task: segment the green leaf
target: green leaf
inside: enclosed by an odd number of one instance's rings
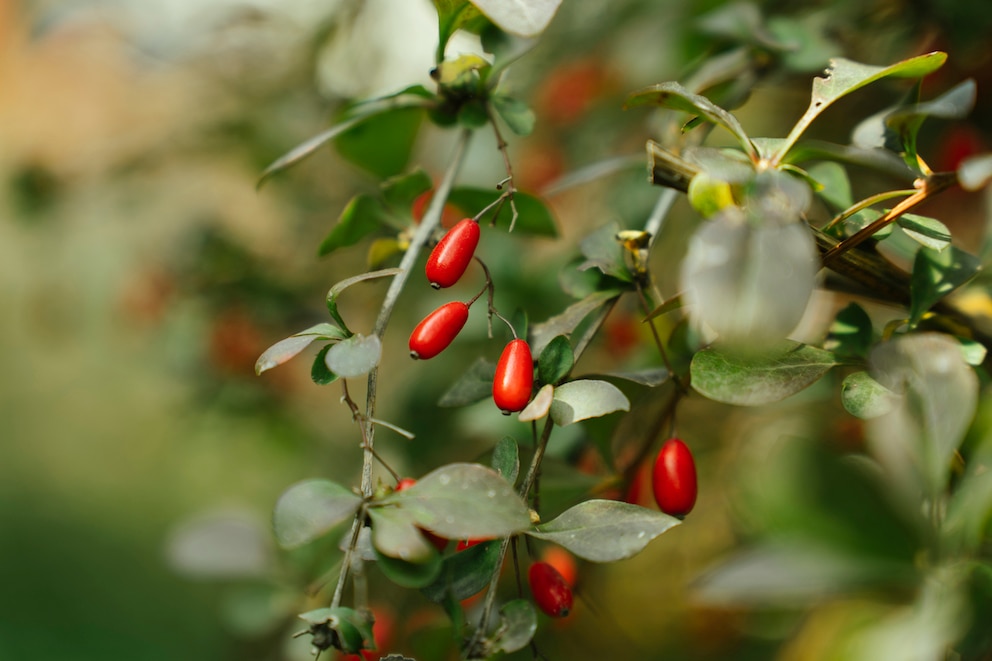
[[[885,122],[899,137],[905,154],[904,158],[911,167],[917,167],[917,134],[924,121],[929,117],[944,119],[961,119],[967,116],[974,106],[976,97],[976,85],[974,80],[969,79],[955,86],[935,99],[895,110],[886,117]]]
[[[437,405],[441,407],[456,407],[465,406],[486,399],[492,395],[492,386],[495,373],[495,364],[480,357],[468,369],[441,397]]]
[[[554,16],[562,0],[472,0],[474,5],[497,26],[504,31],[523,37],[533,37],[543,32]]]
[[[988,185],[992,180],[992,154],[983,154],[967,158],[962,161],[957,170],[958,180],[963,189],[969,191],[976,191],[981,189]]]
[[[533,195],[518,191],[513,195],[519,216],[513,231],[527,234],[554,238],[559,234],[552,213],[542,201]],[[452,190],[447,201],[464,212],[468,216],[474,217],[480,211],[495,201],[501,193],[490,189],[459,187]],[[492,209],[480,218],[480,222],[491,222],[496,213],[496,226],[508,229],[512,215],[508,201],[497,209]]]
[[[942,533],[953,551],[964,550],[968,553],[976,552],[987,539],[989,527],[992,522],[992,471],[980,471],[972,470],[964,478],[954,492],[948,503],[947,515]]]
[[[332,230],[322,241],[318,250],[319,256],[325,256],[337,249],[353,245],[374,232],[384,225],[388,225],[388,218],[381,202],[377,199],[366,194],[361,194],[354,197],[345,207]]]
[[[972,339],[961,337],[954,338],[960,343],[963,358],[969,365],[976,366],[981,366],[987,355],[987,349],[984,344]]]
[[[702,350],[696,353],[691,364],[691,381],[693,388],[710,399],[735,405],[756,406],[779,401],[804,389],[818,380],[838,362],[833,354],[822,349],[789,341],[785,347],[777,350],[748,355],[722,351],[715,347]]]
[[[748,156],[753,160],[757,160],[757,151],[737,118],[731,113],[720,107],[704,96],[692,93],[677,82],[666,82],[641,90],[628,97],[625,107],[630,108],[651,104],[683,111],[694,114],[729,131],[738,141]]]
[[[334,320],[344,328],[348,329],[337,308],[337,300],[342,293],[348,288],[355,284],[369,280],[394,276],[402,271],[398,268],[388,268],[369,272],[348,278],[339,282],[332,286],[328,292],[326,300],[326,304],[328,311]],[[349,337],[352,334],[348,332]]]
[[[577,268],[584,270],[595,268],[607,275],[625,282],[633,282],[633,277],[626,262],[623,246],[617,238],[620,228],[618,223],[610,222],[587,236],[580,242],[580,249],[586,261]]]
[[[908,59],[889,66],[875,66],[858,63],[842,58],[832,58],[825,77],[814,79],[809,107],[770,159],[773,165],[780,163],[798,139],[818,116],[837,100],[871,83],[887,77],[906,78],[921,78],[941,67],[948,57],[944,52],[933,52],[924,55]]]
[[[534,325],[530,333],[532,350],[540,355],[548,344],[556,337],[564,335],[569,336],[588,315],[615,300],[620,294],[618,290],[596,291],[585,298],[567,307],[563,312],[540,323]]]
[[[760,9],[750,2],[733,2],[719,7],[705,14],[698,19],[697,27],[704,33],[729,39],[738,43],[756,46],[766,50],[785,51],[790,49],[790,45],[780,40],[768,30]]]
[[[283,548],[292,549],[314,540],[354,515],[361,503],[361,498],[346,488],[331,481],[320,479],[311,479],[293,485],[281,495],[275,506],[273,525],[277,541]]]
[[[405,588],[419,589],[430,585],[436,581],[442,570],[442,556],[431,547],[431,555],[424,560],[415,562],[404,560],[386,555],[375,548],[376,564],[385,577],[398,586]]]
[[[555,389],[553,385],[549,384],[544,384],[538,391],[533,398],[524,409],[519,412],[518,416],[518,420],[522,422],[532,422],[545,417],[549,412],[552,404]]]
[[[364,375],[377,366],[381,357],[382,347],[379,337],[375,335],[365,336],[358,334],[332,345],[325,355],[324,360],[328,370],[342,378],[351,378]]]
[[[348,337],[348,333],[337,326],[325,322],[293,335],[278,342],[267,349],[263,353],[257,360],[255,366],[256,376],[288,361],[300,353],[316,340],[340,340]]]
[[[831,326],[826,340],[824,344],[824,349],[843,356],[866,357],[873,341],[873,328],[871,319],[862,307],[856,303],[852,302],[838,312]]]
[[[510,653],[520,650],[529,645],[537,629],[538,624],[537,615],[533,605],[528,599],[517,599],[506,603],[500,609],[500,623],[492,642],[494,650]]]
[[[481,99],[473,99],[463,103],[459,108],[457,118],[458,123],[465,128],[474,129],[478,129],[485,126],[489,123],[489,115],[485,100]]]
[[[321,349],[315,357],[311,367],[311,378],[314,383],[318,385],[327,385],[337,380],[338,375],[329,370],[325,362],[327,354],[332,345],[328,344]]]
[[[651,540],[680,523],[677,518],[657,511],[619,501],[593,499],[583,502],[569,509],[553,520],[538,526],[536,531],[529,531],[527,535],[559,544],[580,558],[594,562],[613,562],[631,557],[643,550]]]
[[[381,190],[385,203],[397,214],[408,216],[411,212],[411,207],[414,201],[422,194],[430,190],[434,186],[431,178],[426,171],[419,167],[412,172],[404,175],[399,175],[389,178],[381,184]]]
[[[436,580],[421,591],[429,599],[437,603],[444,602],[449,596],[456,601],[460,601],[479,593],[488,586],[499,563],[501,540],[494,540],[481,543],[444,558],[440,574]]]
[[[556,384],[570,372],[574,363],[574,355],[569,339],[562,334],[554,338],[544,347],[539,356],[538,363],[538,372],[541,382],[547,384]]]
[[[973,277],[979,270],[978,260],[973,256],[958,249],[954,246],[950,246],[941,252],[923,247],[916,253],[910,283],[911,294],[910,321],[912,325],[918,324],[925,314],[933,305]]]
[[[412,516],[402,508],[382,507],[369,507],[368,512],[371,522],[373,548],[383,555],[401,560],[407,563],[426,563],[438,554],[420,530],[414,525]],[[422,587],[432,581],[434,576],[429,581],[415,587]]]
[[[897,398],[895,394],[873,379],[867,372],[861,371],[848,375],[841,384],[841,400],[845,410],[857,417],[863,419],[871,419],[889,412],[897,404]]]
[[[386,178],[399,174],[406,168],[424,115],[423,109],[418,107],[408,108],[400,107],[375,114],[363,120],[337,136],[335,143],[336,149],[343,158],[380,178]]]
[[[937,251],[941,251],[949,245],[952,238],[949,230],[944,224],[935,219],[914,214],[904,214],[895,221],[906,234],[922,245]]]
[[[630,411],[630,403],[626,396],[615,386],[605,381],[590,379],[581,379],[562,384],[555,389],[550,411],[551,418],[558,426],[566,426],[582,420],[601,416],[618,411]]]
[[[515,134],[522,136],[530,135],[533,130],[535,122],[534,112],[522,101],[502,94],[494,94],[490,99],[492,106],[507,125]]]
[[[450,539],[468,539],[506,536],[530,527],[529,509],[519,498],[511,485],[493,469],[477,464],[455,463],[438,468],[422,478],[414,485],[402,491],[392,493],[381,501],[383,505],[396,505],[408,511],[417,525]]]
[[[515,484],[519,471],[520,464],[519,459],[519,451],[516,441],[512,437],[504,436],[497,444],[494,449],[491,464],[493,469],[498,473],[511,485]]]
[[[832,209],[839,211],[849,208],[853,203],[853,196],[850,181],[846,171],[840,164],[828,161],[812,164],[808,171],[809,175],[823,187],[817,193]]]
[[[458,30],[471,24],[480,18],[481,14],[475,6],[466,0],[433,0],[438,13],[440,37],[436,59],[439,63],[444,57],[445,48],[452,35]]]
[[[364,117],[356,116],[342,122],[305,141],[282,156],[272,163],[264,170],[256,184],[257,190],[272,176],[292,166],[311,155],[318,149],[341,134],[358,124]]]

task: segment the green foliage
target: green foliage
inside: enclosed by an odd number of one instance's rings
[[[282,547],[290,549],[312,541],[323,535],[353,515],[361,503],[361,499],[349,490],[339,484],[323,479],[313,479],[296,484],[283,493],[276,504],[273,517],[273,526],[277,540]]]

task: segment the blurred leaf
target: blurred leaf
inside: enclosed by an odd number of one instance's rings
[[[489,114],[486,103],[483,99],[473,99],[461,104],[458,111],[457,118],[458,123],[463,127],[471,129],[478,129],[485,126],[489,123]]]
[[[460,601],[479,593],[488,586],[498,565],[501,540],[494,540],[481,543],[444,558],[440,575],[433,583],[423,588],[422,591],[427,598],[437,603],[443,602],[449,595],[456,601]]]
[[[413,562],[389,556],[381,552],[376,547],[376,564],[385,577],[395,584],[403,588],[420,589],[430,585],[436,581],[442,570],[442,557],[430,546],[430,555],[421,561]],[[417,532],[422,538],[422,533]]]
[[[399,214],[409,214],[413,203],[420,195],[432,189],[433,183],[426,171],[418,167],[413,172],[403,175],[399,175],[389,178],[381,184],[381,189],[384,200],[389,207]]]
[[[332,230],[322,241],[318,250],[319,256],[325,256],[338,249],[356,244],[361,240],[389,223],[385,209],[379,200],[367,194],[361,194],[354,197],[345,207]]]
[[[992,522],[992,471],[980,469],[969,471],[961,481],[948,502],[946,519],[942,531],[942,541],[949,552],[967,555],[977,552],[987,540]]]
[[[872,322],[865,310],[858,303],[851,302],[837,313],[824,345],[825,349],[839,356],[866,357],[874,338]]]
[[[331,346],[329,343],[323,347],[316,355],[311,367],[311,378],[314,383],[318,385],[328,385],[336,380],[339,377],[327,367],[326,360],[326,356]]]
[[[974,106],[976,97],[976,85],[974,80],[969,79],[958,84],[934,99],[895,110],[885,118],[886,125],[896,132],[900,139],[907,163],[913,165],[917,164],[917,134],[924,121],[929,117],[944,119],[961,119],[967,116]]]
[[[494,94],[490,99],[492,106],[507,125],[515,134],[522,136],[530,135],[533,129],[535,121],[535,114],[523,101],[501,94]]]
[[[287,615],[299,608],[299,595],[285,587],[267,584],[244,584],[227,587],[221,597],[220,609],[224,625],[230,628],[235,635],[249,637],[275,634],[286,623]]]
[[[450,539],[469,539],[505,536],[525,529],[530,526],[529,509],[519,498],[509,483],[495,471],[479,464],[453,463],[436,469],[405,490],[393,493],[380,501],[385,506],[396,505],[409,512],[417,525]]]
[[[570,335],[589,314],[608,304],[619,296],[620,292],[613,290],[596,292],[569,306],[561,313],[533,326],[530,334],[532,351],[537,352],[539,356],[555,337]]]
[[[414,525],[412,516],[402,508],[380,507],[369,507],[368,512],[371,522],[373,546],[380,554],[414,564],[426,563],[437,555],[435,549],[425,537],[421,530]],[[433,576],[424,583],[412,587],[422,587],[432,581],[437,576]],[[441,564],[437,562],[437,570]]]
[[[952,237],[947,227],[937,219],[911,214],[904,214],[895,221],[909,236],[922,245],[940,252],[950,244]]]
[[[870,445],[881,462],[906,489],[936,494],[942,492],[950,477],[951,461],[971,423],[977,407],[979,383],[974,370],[964,361],[959,344],[954,338],[939,333],[919,333],[899,337],[876,347],[871,356],[872,375],[877,381],[897,395],[896,406],[888,413],[872,420],[868,428]]]
[[[570,372],[574,363],[574,355],[568,338],[563,335],[558,335],[545,345],[539,356],[538,363],[538,372],[541,382],[547,384],[556,384]]]
[[[273,519],[273,525],[276,538],[281,547],[291,549],[310,542],[328,532],[335,526],[353,516],[361,503],[361,498],[339,484],[324,479],[311,479],[293,485],[281,495],[276,504]]]
[[[636,371],[626,371],[606,372],[596,373],[596,375],[616,379],[627,381],[649,387],[656,387],[661,385],[670,379],[670,375],[666,368],[649,368]]]
[[[518,191],[513,196],[519,215],[514,230],[527,234],[550,237],[556,237],[558,233],[554,218],[547,206],[535,196]],[[496,200],[501,193],[490,189],[459,187],[452,190],[448,198],[448,202],[462,210],[466,215],[472,217]],[[496,220],[496,226],[505,228],[509,227],[511,216],[510,206],[508,202],[500,206]],[[480,222],[492,222],[493,214],[497,212],[494,208],[480,218]]]
[[[580,244],[581,251],[586,260],[578,269],[583,270],[595,268],[612,277],[625,282],[632,282],[633,278],[627,265],[625,259],[623,246],[617,238],[620,228],[618,223],[612,222],[596,230],[584,238]]]
[[[948,57],[945,52],[934,52],[901,61],[889,66],[876,66],[863,64],[842,58],[832,58],[825,76],[813,79],[810,106],[770,158],[773,163],[781,162],[787,153],[816,117],[837,100],[871,83],[887,77],[908,78],[921,78],[941,67]]]
[[[255,374],[259,375],[268,370],[285,363],[300,353],[316,340],[340,340],[348,337],[348,333],[337,326],[325,322],[314,326],[282,340],[268,348],[257,360],[255,366]]]
[[[518,474],[520,465],[519,458],[519,451],[516,441],[512,437],[504,436],[497,444],[494,449],[491,464],[493,469],[498,473],[511,485],[515,484]]]
[[[973,256],[958,249],[953,245],[939,252],[925,247],[920,249],[916,254],[910,282],[911,297],[910,314],[910,323],[914,325],[919,323],[925,313],[935,304],[954,290],[975,276],[979,269],[978,260]]]
[[[474,403],[490,397],[492,393],[492,386],[495,373],[495,364],[480,357],[468,369],[441,397],[437,405],[441,407],[458,407]]]
[[[355,276],[350,277],[333,285],[328,292],[326,299],[326,306],[332,318],[344,328],[348,329],[337,308],[337,299],[345,290],[355,284],[369,280],[385,277],[390,277],[396,275],[402,271],[398,268],[390,268],[365,273]]]
[[[493,638],[493,650],[511,653],[524,648],[531,642],[538,626],[537,615],[532,603],[525,599],[515,599],[504,604],[500,609],[500,624]]]
[[[375,335],[365,336],[358,334],[331,346],[323,358],[328,369],[339,377],[344,378],[350,378],[364,375],[377,366],[381,357],[382,347],[379,337]]]
[[[480,18],[481,14],[476,6],[467,0],[432,0],[438,13],[440,42],[438,46],[437,61],[440,62],[443,58],[446,46],[451,37],[457,30],[472,24]]]
[[[680,295],[676,295],[663,302],[648,314],[645,317],[642,321],[646,322],[675,310],[680,309],[684,306],[684,304]]]
[[[566,426],[582,420],[601,416],[618,411],[629,411],[630,403],[626,396],[615,386],[605,381],[589,379],[581,379],[562,384],[555,389],[550,411],[550,416],[558,426]]]
[[[676,82],[666,82],[639,91],[628,97],[625,107],[630,108],[651,104],[683,111],[699,116],[710,122],[726,129],[736,138],[752,161],[757,159],[757,151],[738,120],[733,114],[718,106],[706,97],[692,93]]]
[[[171,568],[184,576],[197,579],[227,580],[265,577],[274,567],[270,533],[253,517],[245,513],[230,511],[219,511],[203,514],[186,520],[170,532],[166,548],[166,555]]]
[[[738,207],[728,207],[705,222],[693,235],[681,267],[680,280],[683,298],[695,323],[703,323],[717,333],[723,342],[752,347],[768,346],[785,338],[801,320],[813,291],[820,263],[815,245],[807,225],[797,222],[775,222],[774,216],[761,212],[761,224],[750,221]],[[764,202],[770,206],[784,204],[778,194]]]
[[[781,607],[803,607],[822,598],[861,588],[872,583],[876,577],[873,566],[860,561],[857,556],[844,554],[813,544],[783,541],[764,544],[736,554],[700,578],[693,589],[693,598],[711,606],[728,608],[762,606]]]
[[[767,17],[768,31],[786,48],[778,53],[786,69],[802,72],[823,71],[831,56],[843,49],[833,38],[835,32],[826,13],[811,12],[795,16],[776,15]]]
[[[981,155],[970,157],[963,160],[957,169],[958,180],[962,188],[967,191],[977,191],[987,186],[992,179],[992,154],[981,154]]]
[[[618,501],[593,499],[583,502],[569,509],[553,520],[538,526],[536,530],[528,531],[527,535],[559,544],[580,558],[594,562],[613,562],[631,557],[642,551],[651,540],[680,523],[676,518],[660,512]]]
[[[890,411],[897,404],[897,396],[872,378],[867,372],[861,371],[850,374],[844,380],[841,387],[841,400],[845,410],[857,417],[863,419],[868,419],[880,416]]]
[[[374,269],[381,267],[394,257],[401,254],[405,251],[405,247],[396,238],[377,238],[371,243],[366,257],[367,268]]]
[[[954,338],[960,343],[963,358],[968,364],[976,367],[982,365],[987,355],[988,351],[984,344],[972,339],[960,337]]]
[[[970,572],[967,577],[966,593],[970,612],[970,626],[964,636],[955,641],[954,646],[955,652],[960,654],[962,659],[980,659],[982,654],[987,654],[988,650],[992,649],[992,630],[985,624],[992,620],[992,568],[987,563],[976,563],[968,568]]]
[[[767,29],[764,18],[759,7],[750,2],[743,1],[726,4],[701,16],[696,24],[699,30],[707,34],[727,38],[736,42],[755,46],[774,51],[789,50],[789,45],[780,40]]]
[[[849,208],[853,203],[853,196],[850,181],[846,170],[838,162],[824,161],[811,165],[808,170],[809,175],[823,187],[817,193],[834,211],[840,211]]]
[[[473,4],[495,24],[504,31],[523,37],[533,37],[543,32],[558,10],[561,0],[472,0]]]
[[[338,641],[333,646],[338,647],[345,653],[357,653],[364,649],[374,649],[374,637],[372,631],[372,624],[369,619],[354,609],[343,607],[321,608],[301,614],[299,618],[311,625],[311,631],[314,635],[314,645],[320,649],[325,649],[332,645],[332,639]],[[326,633],[318,633],[325,627],[337,634],[333,636]],[[326,641],[326,644],[318,645],[318,635],[322,636],[320,642]]]
[[[717,401],[736,405],[755,406],[779,401],[804,389],[819,379],[838,362],[833,354],[827,351],[803,344],[789,342],[781,348],[759,354],[746,355],[722,351],[716,347],[704,349],[696,353],[691,365],[692,386],[703,395]]]
[[[386,178],[402,173],[409,161],[419,128],[424,116],[423,107],[400,107],[378,113],[364,119],[337,136],[335,142],[336,149],[343,158],[380,178]]]

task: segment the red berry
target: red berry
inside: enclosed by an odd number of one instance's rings
[[[493,386],[493,398],[498,408],[506,414],[519,411],[525,408],[531,397],[533,382],[533,358],[529,346],[524,339],[515,339],[506,345],[496,367]]]
[[[478,538],[476,539],[471,539],[459,540],[456,546],[456,552],[460,552],[479,544],[490,540],[487,538]]]
[[[662,445],[655,462],[652,477],[652,485],[655,499],[661,511],[674,516],[684,516],[692,510],[697,497],[697,476],[693,457],[687,445],[679,438],[671,438]]]
[[[472,259],[480,237],[480,228],[477,222],[468,218],[462,220],[446,233],[432,251],[428,259],[425,270],[428,279],[434,289],[449,287],[456,283],[464,273]]]
[[[396,485],[395,490],[396,492],[402,491],[416,484],[416,480],[413,478],[407,477],[399,480]]]
[[[571,587],[575,585],[578,574],[578,566],[574,556],[570,552],[559,546],[548,546],[541,554],[542,560],[553,567],[561,576],[567,585]]]
[[[546,562],[535,562],[530,567],[528,575],[530,587],[536,604],[542,611],[553,617],[564,617],[568,615],[572,607],[573,599],[572,591],[568,584],[562,576],[553,566]]]
[[[458,301],[453,301],[439,307],[422,320],[415,328],[411,334],[409,341],[410,355],[415,359],[428,359],[434,357],[446,348],[453,340],[466,323],[468,317],[469,309],[465,303]]]

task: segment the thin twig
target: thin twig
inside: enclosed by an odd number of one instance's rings
[[[498,126],[496,119],[492,112],[491,107],[487,107],[487,113],[497,141],[497,147],[502,156],[507,177],[496,186],[499,191],[505,189],[501,198],[505,198],[509,201],[512,214],[508,231],[512,233],[519,215],[516,206],[514,196],[516,189],[513,171],[507,148],[507,143],[503,138]]]

